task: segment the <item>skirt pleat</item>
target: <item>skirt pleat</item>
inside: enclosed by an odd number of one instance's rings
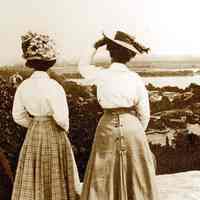
[[[152,154],[144,131],[137,117],[129,113],[114,115],[106,112],[102,117],[98,125],[95,136],[91,154],[87,167],[85,175],[83,188],[81,196],[81,200],[158,200],[155,178],[155,169]],[[116,120],[119,120],[119,123],[116,127]]]
[[[80,185],[79,177],[70,143],[67,137],[65,132],[59,127],[56,124],[52,118],[37,118],[33,120],[27,132],[20,154],[18,162],[12,195],[12,200],[76,200],[78,196],[78,192]]]

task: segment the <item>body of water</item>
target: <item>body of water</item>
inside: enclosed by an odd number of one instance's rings
[[[140,74],[145,74],[143,78],[145,84],[151,83],[156,86],[158,87],[169,86],[178,86],[179,88],[183,88],[183,89],[193,83],[200,85],[200,69],[199,65],[199,62],[197,67],[196,65],[196,61],[195,64],[190,62],[177,63],[176,62],[171,64],[167,62],[167,64],[165,61],[164,65],[162,65],[166,67],[160,67],[160,61],[158,66],[150,67],[140,67],[136,68],[132,67],[128,67],[131,68],[129,69],[135,71]],[[78,67],[76,66],[70,66],[70,65],[66,67],[58,67],[54,68],[55,72],[59,74],[59,75],[66,74],[74,74],[79,73],[78,71]],[[77,79],[67,79],[70,80],[75,81],[81,84],[87,85],[87,83],[85,80]],[[163,74],[161,75],[158,74]]]
[[[159,87],[168,86],[178,86],[179,88],[183,88],[183,89],[188,86],[192,83],[194,83],[200,85],[200,75],[194,75],[192,76],[174,76],[158,77],[160,76],[152,77],[144,77],[143,79],[145,83],[146,84],[150,83],[154,85],[155,86]]]
[[[194,83],[200,85],[200,75],[195,75],[191,76],[163,76],[143,77],[143,81],[144,81],[146,85],[150,83],[157,87],[170,86],[176,86],[183,89],[188,86],[192,83]],[[74,81],[82,85],[87,85],[87,80],[83,79],[68,79],[66,80]]]

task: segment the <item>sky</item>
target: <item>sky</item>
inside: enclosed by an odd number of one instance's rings
[[[183,55],[200,55],[200,26],[198,21],[200,17],[199,9],[200,5],[200,0],[108,0],[22,0],[18,1],[8,0],[0,0],[1,5],[0,10],[0,43],[1,45],[0,64],[11,64],[21,61],[21,45],[20,36],[29,30],[36,32],[49,33],[55,40],[60,53],[60,59],[72,60],[79,57],[83,51],[101,37],[102,31],[109,32],[113,32],[117,30],[122,30],[132,35],[136,36],[137,40],[151,48],[151,54],[156,55],[172,55],[176,54]]]

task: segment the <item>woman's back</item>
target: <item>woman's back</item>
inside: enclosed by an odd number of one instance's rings
[[[63,92],[63,88],[54,80],[49,78],[48,74],[44,72],[39,71],[35,71],[32,76],[24,81],[23,82],[19,87],[20,95],[22,102],[29,113],[34,116],[49,116],[53,114],[52,108],[51,107],[50,102],[52,98],[57,98],[58,101],[59,99],[59,94]]]
[[[27,127],[31,120],[29,115],[34,116],[52,116],[59,126],[68,131],[69,124],[68,113],[68,107],[65,92],[61,85],[54,80],[50,78],[46,72],[39,71],[35,71],[31,77],[22,82],[20,86],[18,87],[16,92],[15,97],[13,108],[13,116],[15,121],[19,124],[23,126]]]
[[[103,70],[99,74],[95,81],[97,86],[98,99],[100,104],[104,108],[128,107],[130,107],[138,103],[139,95],[141,89],[143,89],[143,85],[141,79],[135,72],[131,72],[124,64],[117,63],[113,63],[108,69]]]

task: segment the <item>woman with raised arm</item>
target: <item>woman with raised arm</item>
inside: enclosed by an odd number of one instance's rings
[[[100,40],[96,42],[92,48],[88,51],[86,55],[81,58],[79,64],[79,69],[82,76],[87,79],[87,82],[97,87],[97,98],[99,103],[104,110],[104,114],[100,120],[97,128],[90,157],[85,175],[83,188],[81,196],[81,200],[157,200],[157,192],[155,180],[155,170],[152,153],[149,147],[145,133],[150,117],[150,113],[148,93],[140,76],[127,68],[126,63],[138,53],[148,52],[149,49],[136,42],[135,38],[121,31],[117,31],[114,37],[106,35]],[[112,64],[107,68],[92,66],[94,56],[98,48],[105,45],[109,52]]]
[[[79,177],[70,143],[67,136],[69,129],[69,117],[67,100],[63,87],[56,81],[50,78],[46,71],[56,63],[56,54],[55,45],[51,38],[47,35],[29,32],[26,35],[22,36],[22,44],[23,56],[26,61],[26,66],[34,69],[33,73],[30,78],[23,81],[18,87],[15,95],[12,114],[13,114],[13,118],[16,123],[27,128],[28,129],[26,135],[19,157],[12,195],[12,200],[76,200],[79,189]]]

